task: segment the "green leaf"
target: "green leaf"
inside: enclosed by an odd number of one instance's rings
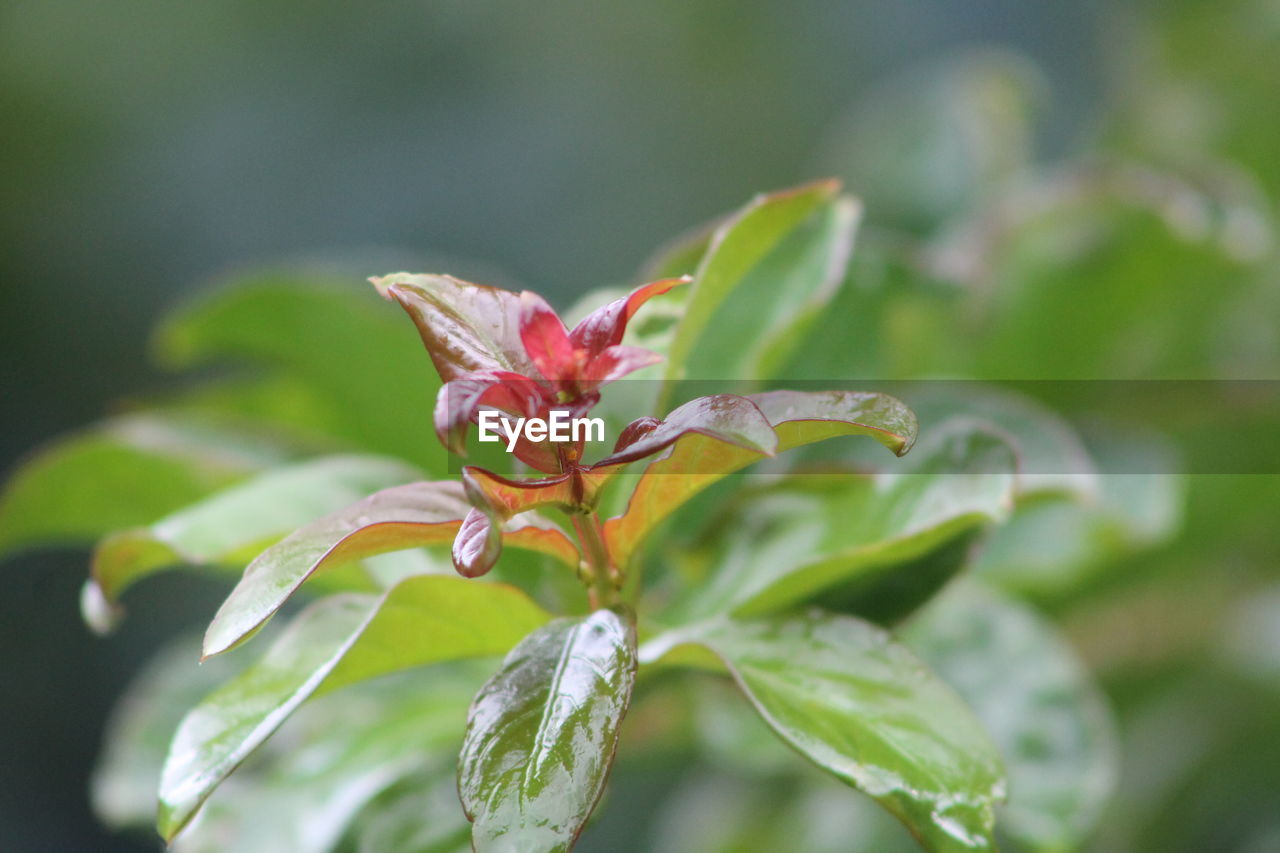
[[[196,707],[184,718],[171,746],[161,782],[158,827],[164,838],[171,839],[184,827],[211,792],[307,699],[381,675],[431,663],[501,654],[550,617],[517,588],[444,576],[422,576],[406,579],[379,598],[355,594],[333,596],[320,600],[298,615],[261,660]]]
[[[103,748],[91,778],[90,797],[95,815],[113,829],[150,825],[155,821],[156,798],[163,762],[170,742],[184,714],[218,685],[236,673],[237,663],[228,658],[199,665],[199,641],[196,637],[182,639],[166,647],[152,658],[134,679],[112,711],[103,740]]]
[[[431,813],[419,801],[420,819],[436,819],[464,839],[468,826],[453,785],[453,765],[464,724],[468,701],[486,674],[479,667],[443,664],[434,668],[426,680],[418,673],[407,673],[360,686],[306,705],[290,719],[288,729],[253,755],[203,807],[198,817],[174,842],[175,853],[280,853],[331,853],[356,826],[370,806],[385,793],[428,777],[448,786],[451,803],[435,799]]]
[[[1207,192],[1179,176],[1134,165],[1083,163],[1017,186],[975,214],[933,251],[962,283],[967,304],[959,306],[968,333],[967,358],[972,358],[971,376],[1002,379],[1193,379],[1220,376],[1221,325],[1233,302],[1250,288],[1265,245],[1242,246],[1235,223],[1255,217],[1252,228],[1264,228],[1258,212],[1234,199]]]
[[[780,610],[836,588],[846,597],[856,592],[863,598],[875,599],[902,569],[919,569],[918,561],[977,527],[1006,518],[1013,502],[1014,454],[1003,438],[978,423],[959,418],[932,430],[909,457],[889,472],[869,476],[846,473],[800,476],[749,508],[735,527],[713,577],[694,591],[686,603],[674,609],[684,621],[727,612],[749,615]],[[948,562],[953,571],[959,561]]]
[[[647,466],[636,482],[624,513],[605,522],[605,534],[611,553],[620,566],[628,563],[646,536],[683,503],[722,478],[762,458],[760,452],[694,433],[680,438],[668,454]],[[907,453],[916,437],[915,416],[896,399],[879,393],[833,392],[806,393],[781,391],[747,396],[763,413],[777,435],[777,453],[808,443],[846,435],[867,435],[899,454]]]
[[[908,629],[904,639],[967,701],[992,734],[1003,755],[1008,772],[1010,799],[998,814],[1001,830],[1032,849],[1046,851],[1073,849],[1083,841],[1097,821],[1114,788],[1117,774],[1114,724],[1102,696],[1088,672],[1055,628],[1032,610],[968,583],[951,589],[919,614]]]
[[[280,443],[255,434],[159,414],[117,417],[81,433],[57,440],[28,459],[10,477],[0,498],[0,551],[53,543],[86,544],[111,531],[147,524],[226,485],[289,458],[293,451]]]
[[[814,612],[747,621],[715,621],[668,633],[645,645],[640,659],[652,663],[680,645],[697,644],[716,653],[769,726],[795,750],[838,778],[873,797],[903,822],[928,849],[937,851],[992,850],[993,805],[1005,795],[999,753],[965,704],[906,649],[882,630],[851,617]]]
[[[509,654],[500,671],[482,689],[473,703],[459,766],[459,791],[468,815],[473,821],[473,844],[476,851],[518,850],[542,853],[569,850],[602,794],[617,745],[618,728],[629,704],[636,671],[635,629],[628,620],[610,610],[600,610],[582,619],[560,619],[533,633]]]
[[[1137,471],[1174,472],[1178,467],[1176,455],[1163,439],[1149,435],[1120,435],[1111,430],[1103,439],[1090,438],[1090,447],[1099,460],[1100,471],[1091,501],[1052,499],[1018,507],[1007,523],[995,530],[974,564],[975,575],[1003,589],[1039,599],[1052,599],[1071,594],[1104,567],[1124,557],[1167,541],[1181,526],[1185,486],[1182,477],[1174,473],[1133,473]]]
[[[246,569],[241,580],[217,612],[205,635],[205,657],[218,654],[240,643],[274,614],[302,584],[317,572],[379,554],[452,541],[470,507],[458,482],[436,481],[389,488],[305,526],[262,553]],[[528,513],[514,517],[507,525],[504,534],[507,544],[547,553],[576,566],[577,550],[558,528]]]
[[[683,378],[715,380],[759,380],[771,377],[803,339],[804,333],[835,293],[846,272],[860,213],[859,205],[845,196],[825,202],[737,281],[715,311],[709,327],[734,330],[732,334],[700,335],[688,357]]]
[[[228,361],[252,366],[272,377],[283,377],[311,391],[304,398],[310,407],[325,405],[323,427],[335,437],[357,449],[410,460],[432,474],[443,475],[448,470],[445,451],[423,429],[430,422],[434,398],[439,383],[404,320],[377,299],[363,282],[308,271],[276,270],[241,276],[193,300],[161,324],[154,338],[158,361],[174,369],[187,369]]]
[[[234,564],[248,561],[263,548],[299,527],[362,498],[375,491],[419,478],[420,472],[396,460],[370,456],[333,456],[273,469],[249,481],[231,487],[165,517],[147,527],[118,532],[98,544],[93,557],[93,577],[107,601],[115,601],[127,587],[159,569],[176,565]]]
[[[668,382],[686,377],[686,370],[693,368],[690,359],[700,338],[720,307],[751,272],[790,234],[824,205],[831,203],[839,191],[838,182],[825,181],[774,194],[757,197],[717,230],[695,274],[695,281],[667,353],[666,378]]]
[[[460,806],[454,773],[450,772],[446,778],[440,779],[434,774],[422,774],[390,791],[368,806],[357,816],[351,849],[356,853],[388,853],[393,850],[408,853],[471,853],[471,828]]]

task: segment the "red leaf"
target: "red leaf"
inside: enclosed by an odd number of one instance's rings
[[[526,353],[543,377],[553,381],[575,379],[580,362],[561,319],[542,297],[529,291],[520,293],[520,334]]]
[[[662,357],[653,351],[638,347],[624,346],[611,346],[602,351],[597,357],[589,362],[584,371],[584,381],[579,385],[588,389],[616,380],[629,373],[662,361]]]
[[[627,296],[613,301],[591,313],[578,324],[569,335],[573,347],[585,350],[591,356],[596,356],[608,348],[621,343],[629,320],[643,304],[651,298],[667,292],[675,287],[693,281],[689,276],[665,279],[642,285]]]
[[[438,437],[448,450],[462,456],[466,456],[466,433],[468,425],[474,421],[478,411],[483,407],[495,408],[517,416],[529,417],[537,415],[544,404],[544,389],[525,376],[505,371],[489,371],[464,375],[447,383],[438,391],[434,413],[434,425]]]

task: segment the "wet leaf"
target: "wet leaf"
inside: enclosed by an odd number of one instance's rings
[[[259,551],[297,528],[381,489],[416,479],[421,473],[401,462],[374,456],[334,456],[276,468],[238,485],[230,487],[167,516],[145,528],[137,528],[113,534],[99,544],[93,556],[93,578],[108,601],[115,601],[128,586],[159,569],[179,565],[233,564],[250,560]]]
[[[267,620],[313,573],[382,553],[451,542],[470,508],[458,483],[445,481],[412,484],[387,489],[308,525],[266,550],[248,566],[241,580],[219,610],[205,635],[205,656],[216,655],[238,644]],[[509,544],[549,554],[576,565],[576,548],[558,529],[543,520],[526,515],[512,520],[505,532]]]
[[[261,660],[208,697],[185,717],[171,745],[161,781],[158,827],[164,838],[173,839],[213,790],[307,699],[378,676],[431,663],[501,654],[550,617],[520,590],[506,585],[472,582],[448,576],[421,576],[407,579],[380,597],[352,594],[330,596],[315,603],[294,619]]]
[[[1115,727],[1101,693],[1086,669],[1053,625],[1028,607],[1000,597],[973,584],[959,584],[925,608],[906,630],[905,641],[967,701],[999,746],[1007,768],[1010,793],[1009,802],[997,811],[1001,831],[1034,850],[1053,851],[1076,848],[1095,825],[1115,786],[1117,770]]]
[[[449,276],[397,273],[372,280],[384,297],[397,301],[411,317],[441,378],[446,382],[476,371],[508,371],[532,377],[537,375],[537,370],[525,349],[520,332],[521,303],[519,294],[508,290],[469,283]]]
[[[459,791],[473,826],[473,846],[481,853],[500,850],[565,851],[571,847],[602,794],[617,745],[618,728],[629,703],[636,670],[635,631],[628,621],[613,611],[600,610],[582,619],[560,619],[534,632],[509,654],[500,671],[481,689],[472,706],[459,767]]]
[[[625,512],[605,522],[605,533],[611,552],[620,565],[628,563],[645,537],[664,519],[699,492],[728,475],[762,458],[762,452],[695,433],[681,437],[667,455],[649,464],[636,483]],[[915,438],[916,430],[914,415],[896,399],[881,394],[849,392],[769,392],[748,397],[776,432],[777,453],[808,443],[844,435],[868,435],[899,454],[907,452]],[[653,441],[651,432],[640,441]]]
[[[793,748],[820,767],[872,797],[901,820],[930,851],[993,850],[993,806],[1005,794],[999,752],[964,703],[903,646],[893,641],[887,633],[855,618],[812,611],[801,614],[746,621],[714,621],[660,636],[642,649],[642,661],[653,662],[680,645],[697,644],[715,652],[772,730]]]
[[[174,853],[220,853],[232,849],[239,853],[325,853],[347,849],[340,843],[382,793],[429,774],[450,787],[452,812],[438,806],[433,816],[424,809],[420,817],[447,820],[455,828],[467,825],[452,784],[452,764],[462,732],[468,700],[484,677],[475,678],[476,667],[445,664],[433,667],[429,680],[414,672],[347,689],[339,696],[308,703],[290,718],[287,727],[256,752],[204,805],[195,820],[173,842]]]

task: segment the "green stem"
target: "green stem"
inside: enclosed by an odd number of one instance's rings
[[[604,540],[602,527],[598,515],[594,512],[572,514],[572,523],[582,546],[587,568],[587,579],[590,585],[588,590],[593,610],[610,606],[616,602],[618,591],[617,574],[611,565],[607,547]]]

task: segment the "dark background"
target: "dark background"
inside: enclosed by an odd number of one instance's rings
[[[0,467],[8,471],[25,450],[109,411],[113,400],[170,382],[147,366],[147,330],[161,311],[212,276],[259,262],[299,256],[343,257],[395,249],[437,258],[480,258],[564,306],[586,288],[627,280],[653,247],[696,222],[736,206],[752,194],[824,175],[821,155],[834,128],[875,82],[960,51],[996,45],[1028,56],[1045,83],[1036,131],[1044,157],[1069,152],[1091,140],[1093,116],[1112,99],[1141,11],[1093,3],[966,2],[757,3],[674,0],[647,3],[331,2],[212,0],[200,3],[33,0],[0,4],[0,399],[3,403]],[[165,637],[210,616],[216,591],[191,577],[165,576],[130,594],[135,617],[110,640],[93,639],[78,619],[77,592],[86,569],[83,551],[19,555],[0,563],[0,848],[18,851],[155,849],[159,841],[113,837],[100,829],[88,809],[86,786],[107,710],[141,659]]]

